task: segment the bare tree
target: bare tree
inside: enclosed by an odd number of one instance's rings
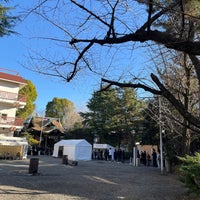
[[[124,57],[128,60],[127,54],[131,56],[140,45],[158,45],[162,47],[187,54],[194,66],[197,80],[200,82],[200,62],[199,57],[200,53],[199,30],[198,28],[200,21],[198,9],[189,1],[176,0],[172,1],[142,0],[129,1],[127,0],[106,0],[100,1],[70,0],[72,1],[59,0],[51,2],[44,0],[38,2],[37,6],[31,9],[28,13],[35,13],[42,19],[46,20],[50,24],[58,31],[59,30],[62,34],[57,35],[40,37],[42,39],[48,39],[58,44],[66,50],[66,55],[47,56],[39,54],[36,59],[39,63],[32,62],[35,71],[45,74],[61,78],[69,82],[82,70],[88,70],[102,77],[102,81],[108,84],[105,89],[112,85],[127,87],[140,88],[157,95],[161,95],[167,99],[184,118],[188,123],[200,128],[200,121],[198,117],[190,111],[186,109],[184,105],[166,86],[158,77],[157,75],[152,73],[151,76],[154,86],[145,84],[137,81],[137,82],[126,84],[119,82],[119,77],[111,76],[113,69],[124,69],[124,66],[115,65]],[[101,63],[102,58],[107,61],[107,66],[103,67],[105,63]],[[130,81],[134,82],[133,76]],[[35,61],[32,54],[31,59]]]
[[[64,127],[66,130],[70,130],[74,129],[76,124],[82,124],[83,119],[82,118],[72,107],[68,107],[67,109],[64,109],[64,116],[62,120],[62,123]]]
[[[198,117],[199,113],[199,91],[198,82],[193,65],[187,54],[183,53],[172,52],[168,52],[168,56],[166,53],[162,57],[163,53],[161,49],[159,52],[159,56],[154,56],[157,58],[154,63],[158,63],[157,68],[157,72],[165,85],[173,94],[184,106],[186,111],[187,111]],[[168,134],[168,139],[171,134],[171,139],[175,138],[176,143],[179,142],[180,150],[183,155],[190,153],[190,145],[194,140],[198,139],[197,134],[200,130],[193,126],[178,113],[168,101],[163,100],[164,104],[162,111],[164,116],[164,125],[166,130],[170,130]],[[164,63],[161,66],[160,63]],[[162,59],[157,59],[160,57]]]

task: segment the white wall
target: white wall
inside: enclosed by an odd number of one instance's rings
[[[7,114],[8,117],[15,117],[16,113],[16,110],[18,110],[14,107],[10,107],[7,105],[3,105],[1,102],[0,104],[0,114],[3,114],[1,113],[6,114]]]
[[[78,146],[76,149],[76,160],[91,160],[92,152],[92,148],[91,148],[87,146]]]
[[[19,84],[6,81],[0,80],[0,91],[10,92],[14,94],[12,95],[16,94],[16,98],[17,98],[19,90]],[[12,104],[6,104],[6,102],[1,102],[0,105],[0,113],[3,114],[7,114],[8,117],[15,117],[16,113],[16,109],[17,110]]]
[[[76,160],[75,152],[75,148],[77,147],[73,146],[69,145],[71,146],[64,146],[63,155],[68,155],[68,159],[71,160]]]
[[[19,84],[6,81],[0,80],[0,90],[9,92],[18,94],[19,88]]]

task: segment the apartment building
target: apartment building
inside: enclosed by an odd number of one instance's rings
[[[19,90],[25,86],[27,84],[25,80],[15,72],[10,73],[6,73],[2,72],[0,68],[0,136],[12,137],[14,133],[14,131],[23,129],[23,119],[18,118],[16,117],[16,113],[17,109],[22,108],[26,105],[26,99],[25,95],[21,95],[19,94]]]

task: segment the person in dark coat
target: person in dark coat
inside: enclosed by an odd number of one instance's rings
[[[143,163],[146,167],[147,159],[147,155],[145,150],[143,153]]]
[[[157,167],[157,154],[154,148],[153,150],[152,156],[153,162],[153,167]]]

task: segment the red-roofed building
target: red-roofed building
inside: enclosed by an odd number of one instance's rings
[[[27,84],[25,79],[24,79],[20,76],[19,76],[17,72],[9,71],[9,73],[5,73],[1,71],[6,70],[0,68],[0,135],[9,136],[13,136],[14,131],[17,130],[21,130],[23,127],[23,119],[16,118],[16,112],[18,108],[23,108],[26,104],[26,99],[25,95],[21,95],[19,94],[19,90],[25,86]]]

